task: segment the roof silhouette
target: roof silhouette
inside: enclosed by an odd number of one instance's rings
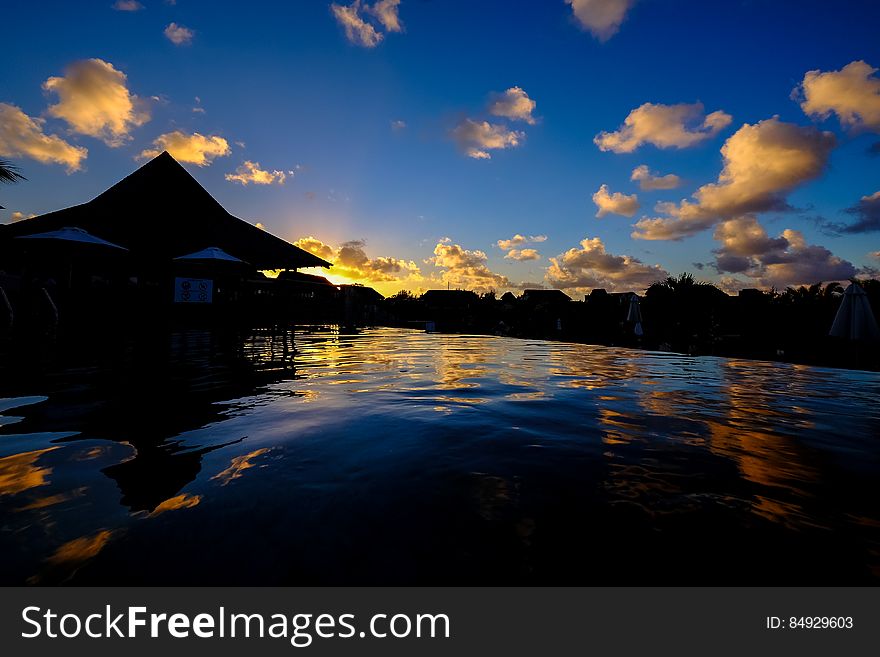
[[[183,253],[190,253],[211,246],[217,247],[261,269],[278,269],[321,266],[330,267],[330,263],[230,214],[166,151],[151,160],[89,202],[22,221],[3,227],[0,237],[10,237],[54,230],[69,226],[76,226],[104,239],[128,248],[133,258],[142,262],[167,261]]]

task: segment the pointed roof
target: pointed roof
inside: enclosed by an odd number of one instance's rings
[[[89,202],[5,226],[0,235],[12,237],[55,230],[68,226],[76,226],[104,239],[129,249],[133,258],[143,261],[169,261],[182,253],[189,253],[213,246],[232,253],[260,269],[276,269],[332,266],[328,262],[228,213],[169,153],[163,152]]]

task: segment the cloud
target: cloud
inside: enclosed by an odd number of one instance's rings
[[[178,130],[161,135],[153,141],[154,148],[143,150],[139,157],[144,158],[150,158],[155,157],[166,150],[178,161],[191,163],[201,166],[206,166],[211,164],[214,158],[228,156],[231,150],[226,139],[218,136],[204,136],[198,133],[188,134]]]
[[[636,0],[565,0],[571,6],[575,17],[582,27],[590,32],[601,42],[606,41],[617,33],[629,10]]]
[[[658,175],[650,170],[647,165],[641,165],[632,170],[631,181],[638,181],[640,189],[648,191],[657,190],[670,190],[679,187],[682,183],[681,178],[674,174]]]
[[[501,124],[494,124],[484,121],[480,122],[465,118],[450,132],[460,148],[469,157],[477,159],[492,159],[489,150],[496,150],[517,147],[525,137],[524,132],[511,130]]]
[[[58,95],[59,102],[47,108],[49,115],[64,120],[74,132],[98,138],[111,147],[118,147],[130,140],[131,130],[148,122],[151,117],[143,101],[129,91],[127,87],[127,76],[110,63],[100,59],[94,58],[75,62],[66,67],[64,76],[48,78],[43,85],[43,89]]]
[[[807,72],[802,82],[793,92],[793,97],[800,100],[801,109],[809,116],[823,120],[828,118],[832,113],[836,114],[842,127],[858,131],[868,131],[880,133],[880,79],[875,74],[879,70],[860,60],[851,62],[839,71],[824,72],[817,70]]]
[[[616,214],[628,217],[632,217],[639,209],[640,205],[636,194],[626,195],[620,192],[610,193],[606,184],[603,184],[592,196],[593,201],[599,209],[595,216],[601,218],[609,214]]]
[[[869,256],[874,258],[880,260],[880,251],[876,251],[869,253]]]
[[[362,240],[355,240],[344,242],[336,249],[314,237],[310,236],[297,240],[294,244],[305,250],[333,263],[332,273],[352,280],[378,283],[397,281],[408,279],[422,279],[420,270],[416,262],[384,256],[373,258],[368,257],[365,250],[366,242]]]
[[[455,288],[468,289],[480,293],[516,287],[507,277],[491,271],[486,265],[487,255],[479,250],[468,250],[453,242],[449,238],[445,238],[436,244],[433,252],[434,256],[427,261],[435,266],[444,270],[441,274],[441,281]]]
[[[190,45],[196,32],[186,27],[173,22],[166,26],[163,33],[167,39],[177,46]]]
[[[682,104],[669,105],[646,103],[631,111],[620,128],[614,132],[602,132],[594,138],[594,143],[603,151],[611,151],[617,153],[631,153],[644,144],[652,144],[659,148],[687,148],[714,136],[732,122],[732,116],[720,110],[704,116],[704,105],[698,102],[691,104]]]
[[[507,259],[518,261],[524,261],[537,260],[541,258],[540,252],[532,248],[526,248],[524,249],[511,249],[504,257]]]
[[[68,173],[79,170],[88,153],[86,148],[72,145],[56,135],[48,135],[43,132],[44,119],[30,117],[15,105],[0,103],[0,155],[8,157],[27,157],[43,163],[55,163],[65,165]]]
[[[857,217],[857,219],[854,223],[846,225],[835,225],[834,227],[838,232],[852,234],[857,234],[880,231],[880,190],[870,195],[863,196],[858,203],[851,207],[846,209],[846,212]]]
[[[404,130],[407,126],[406,122],[402,120],[392,120],[390,125],[393,131],[399,131]]]
[[[260,169],[260,163],[247,160],[232,173],[224,174],[227,181],[240,183],[245,186],[251,183],[259,185],[269,185],[274,184],[283,185],[287,177],[295,174],[291,171],[286,172],[278,170],[269,171]]]
[[[716,256],[715,266],[719,273],[731,273],[744,275],[753,279],[763,287],[783,288],[788,286],[809,285],[824,281],[846,280],[857,273],[853,264],[834,255],[824,246],[807,244],[803,234],[798,230],[786,229],[777,238],[771,238],[752,214],[726,220],[717,227],[713,237],[722,244],[714,252]]]
[[[338,23],[343,26],[347,39],[353,44],[368,48],[372,48],[378,45],[385,36],[359,15],[361,5],[360,0],[356,0],[349,6],[331,4],[331,10]]]
[[[504,92],[499,94],[494,94],[489,106],[488,110],[490,114],[510,119],[523,121],[530,125],[534,125],[536,121],[532,114],[536,106],[536,102],[530,98],[522,88],[516,86],[508,89]]]
[[[32,218],[38,215],[32,213],[26,214],[19,211],[13,211],[10,216],[10,223],[14,223],[23,220]]]
[[[141,3],[136,0],[118,0],[113,4],[113,9],[118,11],[131,12],[135,12],[144,9],[144,7]]]
[[[745,124],[725,142],[721,150],[724,165],[717,182],[704,185],[693,194],[694,201],[683,200],[679,203],[658,203],[657,210],[670,218],[645,218],[635,224],[634,238],[652,240],[678,240],[711,227],[721,220],[744,214],[774,210],[778,211],[790,209],[785,198],[786,193],[797,186],[817,177],[825,170],[830,154],[836,143],[833,133],[782,122],[776,116],[753,125]]]
[[[371,6],[365,6],[365,10],[377,18],[387,32],[403,32],[403,27],[399,18],[399,8],[400,0],[380,0]]]
[[[547,240],[547,235],[542,235],[526,236],[519,234],[515,234],[512,238],[504,240],[498,240],[496,243],[499,248],[505,251],[516,248],[529,243],[540,243]]]
[[[572,248],[555,258],[550,258],[551,264],[544,277],[551,287],[581,291],[596,288],[603,288],[611,291],[644,290],[654,282],[666,278],[669,273],[659,265],[648,265],[636,258],[628,255],[614,255],[606,252],[606,248],[599,237],[583,239],[580,243],[581,248]]]

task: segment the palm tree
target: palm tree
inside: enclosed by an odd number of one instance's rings
[[[24,176],[20,174],[16,166],[13,165],[9,162],[3,159],[0,159],[0,182],[7,183],[14,183],[20,180],[25,180]],[[1,205],[0,209],[5,209]]]
[[[0,182],[9,183],[14,183],[26,179],[23,175],[19,173],[18,168],[6,160],[0,159]]]

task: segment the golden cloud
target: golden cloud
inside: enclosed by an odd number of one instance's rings
[[[310,236],[298,240],[293,244],[323,259],[334,263],[331,273],[351,280],[377,283],[421,279],[421,271],[415,262],[397,258],[380,256],[375,258],[368,257],[365,250],[366,243],[362,240],[355,240],[344,242],[336,249],[314,237]]]
[[[504,257],[507,259],[518,261],[523,261],[538,260],[541,256],[539,252],[532,248],[526,248],[522,249],[511,249]]]
[[[608,186],[603,183],[597,191],[593,194],[592,199],[595,204],[599,208],[596,217],[601,218],[609,214],[616,214],[628,217],[633,217],[640,207],[637,194],[627,195],[620,192],[609,193]]]
[[[245,186],[251,183],[259,185],[283,184],[289,175],[294,175],[291,171],[286,172],[278,170],[269,171],[261,169],[259,162],[246,161],[236,169],[234,173],[224,174],[227,181],[240,183]]]
[[[776,116],[753,125],[745,124],[727,140],[721,150],[724,166],[716,182],[702,186],[693,195],[695,202],[684,200],[679,203],[658,203],[657,210],[670,218],[646,218],[637,222],[632,236],[637,239],[660,240],[677,240],[700,232],[727,218],[762,211],[788,209],[784,194],[795,187],[820,175],[825,169],[836,140],[832,133],[782,122]]]
[[[361,0],[355,0],[352,4],[347,6],[343,5],[331,4],[331,11],[339,24],[343,26],[347,39],[352,43],[363,47],[372,48],[378,45],[384,37],[382,33],[377,30],[360,16]]]
[[[30,117],[15,105],[0,103],[0,155],[11,157],[27,157],[43,163],[55,163],[65,165],[69,173],[81,169],[82,161],[86,159],[88,152],[86,148],[72,145],[56,135],[46,135],[43,131],[44,119]]]
[[[503,93],[495,95],[489,106],[489,110],[490,114],[510,119],[523,121],[531,125],[535,124],[535,119],[532,114],[536,107],[536,102],[521,88],[516,86],[508,89]]]
[[[880,79],[875,75],[878,69],[871,66],[864,61],[859,60],[850,63],[838,71],[823,72],[818,70],[813,70],[806,73],[801,85],[794,90],[793,97],[801,99],[800,106],[807,115],[825,120],[833,113],[837,115],[842,126],[858,131],[863,130],[880,133]]]
[[[479,250],[468,250],[453,242],[449,238],[445,238],[436,244],[433,257],[428,260],[433,265],[444,270],[440,277],[441,281],[455,288],[466,289],[480,293],[513,288],[517,287],[505,276],[491,271],[486,265],[487,255]]]
[[[646,103],[631,111],[620,128],[614,132],[602,132],[594,138],[594,143],[603,151],[611,151],[617,153],[631,153],[644,144],[652,144],[659,148],[687,148],[714,136],[732,122],[732,116],[720,110],[704,116],[704,106],[698,102],[691,104],[685,103],[670,105]]]
[[[497,241],[497,246],[503,250],[509,250],[523,245],[529,243],[540,243],[547,240],[547,236],[543,235],[525,236],[520,234],[516,234],[510,239]]]
[[[553,287],[581,291],[597,288],[601,288],[612,291],[642,291],[658,280],[666,278],[669,274],[659,265],[647,265],[638,259],[628,255],[614,255],[607,252],[604,244],[599,237],[583,239],[580,243],[580,248],[572,248],[555,258],[550,258],[551,264],[545,276],[546,281]]]
[[[206,166],[211,164],[214,158],[228,156],[231,150],[226,139],[218,136],[204,136],[198,133],[188,134],[178,130],[161,135],[153,141],[154,148],[142,151],[139,157],[144,158],[152,158],[167,150],[178,161],[191,163],[201,166]]]
[[[60,102],[47,108],[51,116],[65,120],[74,132],[94,137],[103,141],[109,146],[118,147],[130,140],[131,130],[146,123],[151,117],[143,101],[130,93],[126,85],[128,77],[110,63],[96,58],[71,63],[65,70],[65,76],[48,78],[43,85],[44,90],[57,94]]]
[[[781,288],[790,286],[809,285],[825,281],[840,281],[848,279],[856,274],[856,269],[851,263],[833,254],[823,246],[807,244],[801,231],[786,229],[776,238],[770,238],[754,216],[748,215],[727,220],[717,227],[714,236],[722,245],[714,251],[716,255],[715,266],[719,273],[742,274],[756,280],[761,286]]]
[[[632,171],[631,180],[639,183],[640,189],[648,191],[659,190],[669,190],[674,189],[680,186],[682,182],[681,178],[674,174],[659,175],[651,171],[647,165],[639,165]]]
[[[380,0],[371,6],[365,6],[365,10],[375,16],[376,18],[388,32],[403,32],[403,27],[399,17],[399,8],[400,0]]]
[[[566,0],[567,4],[571,5],[574,16],[582,27],[590,32],[599,40],[605,42],[617,33],[629,10],[636,0]]]
[[[524,132],[511,130],[500,124],[492,124],[486,121],[475,121],[466,117],[451,132],[454,139],[465,154],[474,159],[490,159],[492,155],[487,151],[517,147],[525,137]]]
[[[177,46],[190,45],[196,32],[186,27],[173,22],[164,29],[163,33],[167,39]]]

